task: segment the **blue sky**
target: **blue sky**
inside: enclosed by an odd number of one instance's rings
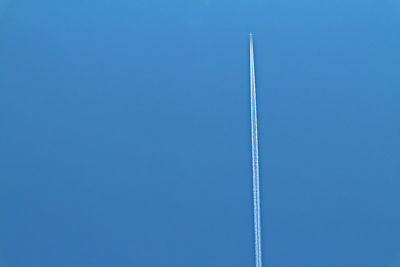
[[[7,0],[0,4],[0,256],[6,267],[136,266],[252,266],[254,262],[251,179],[248,32],[254,32],[259,125],[263,245],[264,265],[274,267],[362,266],[366,267],[399,266],[400,250],[400,179],[400,90],[399,66],[400,58],[400,6],[398,2],[381,0],[291,1],[205,1],[93,1]]]

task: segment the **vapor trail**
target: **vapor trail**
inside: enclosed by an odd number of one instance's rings
[[[255,75],[254,62],[253,41],[253,37],[250,32],[250,78],[251,112],[251,128],[252,150],[252,161],[253,183],[253,194],[254,216],[255,245],[255,253],[256,267],[262,267],[261,237],[260,208],[260,198],[259,175],[259,169],[258,146],[258,141],[257,118],[256,98]]]

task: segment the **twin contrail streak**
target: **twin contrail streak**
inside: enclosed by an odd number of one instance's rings
[[[253,40],[253,36],[250,32],[250,84],[251,106],[251,129],[252,151],[252,160],[253,182],[253,191],[254,213],[254,219],[255,241],[255,253],[256,267],[262,267],[261,235],[260,204],[259,170],[258,145],[257,117],[256,98],[255,75],[254,63]]]

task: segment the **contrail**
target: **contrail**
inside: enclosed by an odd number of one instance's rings
[[[255,242],[255,253],[256,267],[262,267],[261,235],[260,210],[260,199],[259,176],[259,169],[258,146],[257,116],[256,99],[255,74],[254,63],[253,40],[253,36],[250,32],[250,84],[251,106],[251,128],[252,150],[252,160],[253,182],[253,192],[254,214],[254,220]]]

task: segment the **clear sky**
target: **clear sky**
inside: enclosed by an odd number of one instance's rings
[[[239,0],[167,0],[75,0],[63,1],[2,0],[0,4],[0,259],[6,267],[129,267],[157,267],[254,266],[254,250],[251,171],[248,32],[254,32],[259,125],[263,250],[264,267],[400,267],[400,51],[400,1],[390,0]]]

